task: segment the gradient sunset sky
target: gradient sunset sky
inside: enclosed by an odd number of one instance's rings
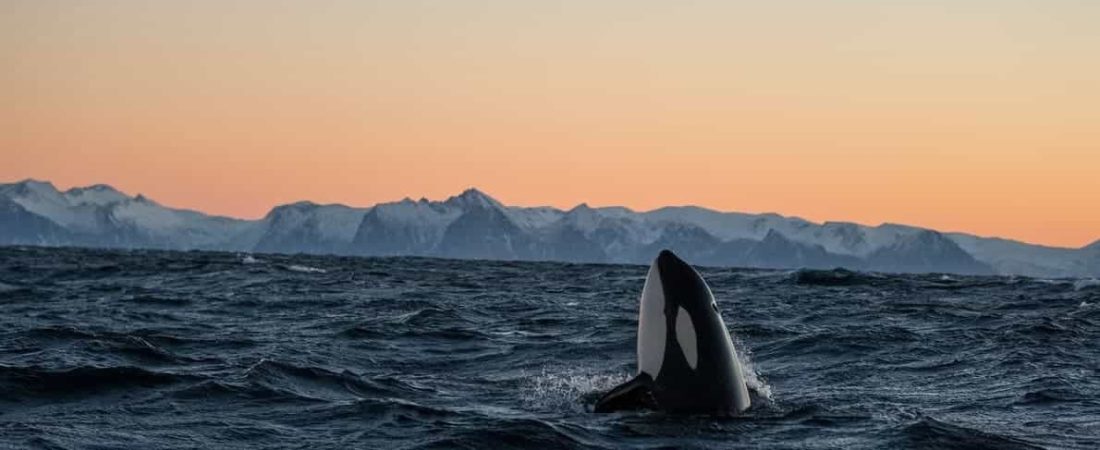
[[[818,221],[895,222],[1072,247],[1100,239],[1100,0],[953,0],[910,2],[881,0],[677,1],[462,1],[293,1],[3,0],[0,14],[0,183],[32,178],[51,180],[61,188],[102,182],[170,205],[241,217],[260,217],[274,205],[303,199],[361,205],[410,197],[443,198],[474,185],[508,204],[570,207],[580,202],[645,209],[680,203],[747,212],[772,211]]]

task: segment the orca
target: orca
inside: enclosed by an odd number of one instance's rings
[[[695,269],[668,250],[662,250],[650,266],[641,295],[637,342],[637,375],[604,395],[595,405],[594,411],[600,413],[627,410],[650,409],[678,413],[703,413],[719,415],[735,415],[748,409],[751,403],[743,372],[727,328],[722,319],[710,288]]]

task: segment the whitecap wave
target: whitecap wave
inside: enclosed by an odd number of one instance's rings
[[[328,272],[324,269],[301,265],[289,265],[284,267],[290,271],[305,273],[326,273]]]
[[[1074,289],[1078,291],[1087,289],[1100,287],[1100,279],[1083,279],[1077,280],[1074,284]]]

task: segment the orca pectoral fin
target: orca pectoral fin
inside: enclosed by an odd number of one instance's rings
[[[616,387],[606,394],[596,403],[594,411],[598,413],[604,413],[624,410],[655,409],[657,405],[652,393],[653,380],[647,373],[643,373],[630,380]]]

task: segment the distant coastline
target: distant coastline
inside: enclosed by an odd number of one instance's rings
[[[1079,249],[1051,247],[896,224],[873,226],[842,222],[813,223],[796,217],[716,211],[694,206],[674,206],[639,213],[623,207],[592,207],[582,204],[570,209],[506,206],[475,188],[441,201],[406,199],[363,208],[300,202],[275,207],[262,219],[244,220],[167,207],[141,195],[130,196],[104,184],[61,191],[50,182],[29,180],[0,185],[0,245],[76,246],[106,248],[196,249],[253,252],[388,256],[428,256],[467,259],[540,260],[575,262],[644,263],[662,248],[670,248],[699,265],[771,268],[846,268],[887,272],[1026,275],[1041,277],[1094,277],[1100,275],[1100,242]]]

